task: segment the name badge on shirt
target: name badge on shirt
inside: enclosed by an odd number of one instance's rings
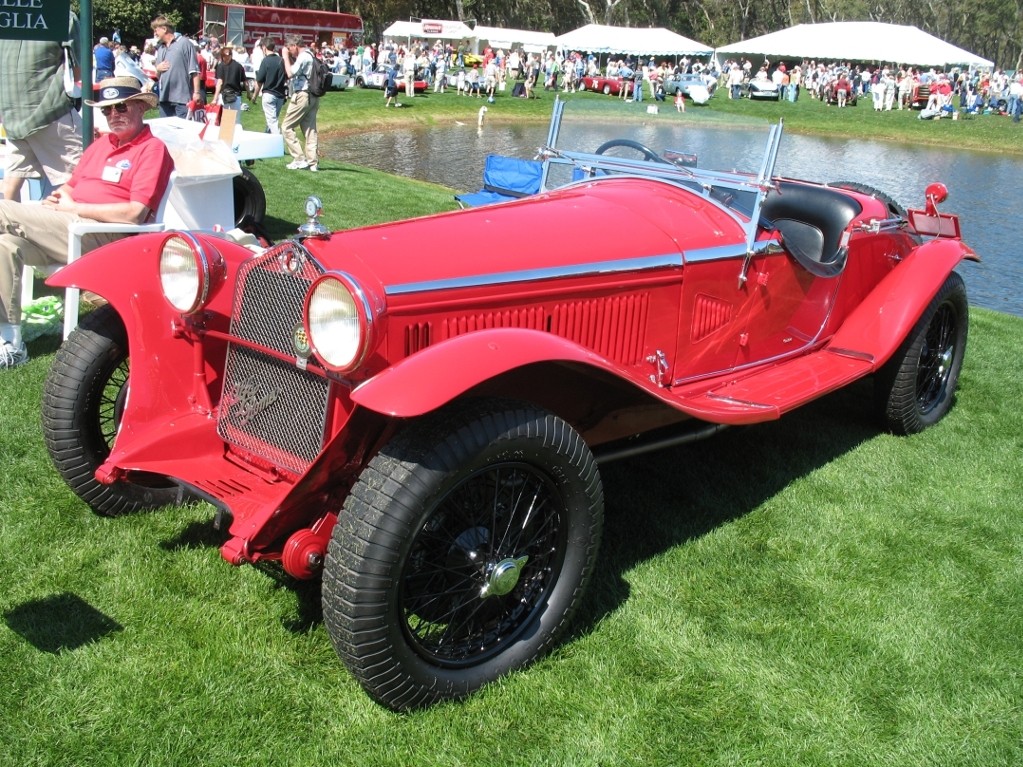
[[[119,183],[122,173],[122,169],[112,166],[105,166],[102,172],[102,180],[113,183]]]

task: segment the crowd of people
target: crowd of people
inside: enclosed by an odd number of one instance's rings
[[[811,98],[841,107],[853,105],[861,98],[870,100],[873,111],[880,112],[917,108],[924,119],[947,117],[958,118],[959,114],[999,113],[1009,115],[1018,123],[1023,111],[1023,74],[1018,72],[1012,77],[1002,70],[966,69],[954,68],[947,72],[929,68],[880,64],[858,64],[847,62],[820,62],[813,60],[773,64],[768,60],[755,70],[749,58],[724,62],[722,77],[730,98],[736,99],[748,94],[750,82],[769,81],[778,88],[782,98],[794,103],[803,91]]]

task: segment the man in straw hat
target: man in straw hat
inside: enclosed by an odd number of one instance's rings
[[[144,112],[157,106],[157,95],[142,90],[138,81],[131,77],[113,77],[99,83],[99,99],[85,104],[101,109],[111,132],[101,136],[86,149],[68,181],[40,204],[0,201],[0,371],[26,362],[27,355],[21,334],[20,282],[24,265],[47,266],[66,263],[69,224],[81,220],[137,224],[145,223],[162,200],[173,168],[173,161],[166,147],[143,122]],[[83,238],[83,252],[120,238],[125,234],[93,233]]]

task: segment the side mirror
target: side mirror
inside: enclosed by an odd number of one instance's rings
[[[930,215],[937,215],[937,205],[945,201],[948,196],[948,190],[946,186],[938,181],[927,186],[925,190],[926,212]]]

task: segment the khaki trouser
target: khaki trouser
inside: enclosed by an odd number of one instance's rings
[[[40,204],[0,200],[0,323],[21,324],[21,283],[23,267],[27,265],[46,267],[65,264],[67,259],[68,225],[85,219],[73,214],[45,207]],[[84,236],[82,246],[83,253],[107,243],[122,238],[125,234],[97,233]]]
[[[312,165],[317,163],[317,154],[318,142],[316,121],[319,99],[310,95],[303,90],[292,95],[289,100],[286,114],[281,125],[284,141],[287,149],[294,161],[304,160]],[[305,139],[304,151],[295,130],[296,126],[302,129]]]

